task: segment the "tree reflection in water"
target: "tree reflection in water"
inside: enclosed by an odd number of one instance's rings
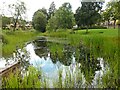
[[[98,58],[95,58],[93,54],[90,50],[90,48],[85,47],[81,42],[78,46],[78,47],[71,46],[70,44],[60,44],[64,47],[63,48],[59,48],[59,47],[57,48],[61,49],[62,53],[63,54],[59,55],[61,53],[56,49],[55,48],[55,52],[50,51],[50,45],[51,45],[55,44],[51,42],[47,42],[46,38],[42,37],[43,38],[39,38],[39,39],[34,41],[35,50],[34,48],[36,55],[40,56],[38,57],[42,57],[46,58],[47,57],[49,52],[50,52],[50,57],[53,63],[56,64],[57,60],[58,61],[62,64],[66,66],[70,66],[72,64],[73,58],[74,56],[75,58],[75,60],[76,62],[81,64],[81,67],[80,68],[82,72],[83,73],[87,83],[90,84],[94,78],[95,74],[95,71],[97,71],[101,69],[100,64],[100,62],[96,59]]]

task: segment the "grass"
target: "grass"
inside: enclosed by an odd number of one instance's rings
[[[30,66],[28,69],[29,73],[25,73],[25,75],[23,79],[22,76],[21,76],[19,71],[18,70],[16,74],[14,73],[12,73],[8,76],[10,77],[7,77],[3,78],[3,88],[40,88],[40,85],[41,87],[43,83],[41,84],[41,82],[38,77],[40,74],[41,76],[41,73],[33,67]]]
[[[90,49],[90,52],[94,52],[93,53],[96,58],[99,57],[103,57],[104,61],[109,64],[109,68],[110,67],[106,74],[103,75],[102,82],[103,82],[101,87],[105,88],[107,87],[114,88],[112,87],[117,88],[118,86],[118,60],[119,62],[118,52],[119,48],[118,47],[119,40],[118,39],[118,29],[91,29],[87,35],[85,31],[86,30],[81,30],[75,31],[75,34],[70,34],[70,30],[69,30],[65,32],[57,32],[45,33],[46,36],[48,36],[56,38],[65,38],[69,39],[71,45],[77,47],[79,46],[81,40],[83,42],[84,46],[88,46],[86,47]],[[52,47],[53,48],[55,49],[56,48]]]
[[[26,42],[30,41],[36,38],[36,36],[40,35],[40,33],[33,31],[34,32],[26,31],[17,31],[13,32],[9,31],[3,31],[3,34],[4,42],[2,46],[2,53],[3,57],[7,57],[12,55],[13,51],[15,51],[17,47],[18,48],[22,48]]]
[[[50,88],[50,85],[48,84],[49,80],[50,79],[44,76],[42,76],[42,71],[35,68],[31,66],[28,68],[28,72],[26,72],[24,77],[21,76],[19,71],[17,71],[15,75],[15,73],[12,73],[7,77],[2,78],[3,83],[2,84],[2,88]],[[74,72],[76,73],[72,75],[72,72],[71,74],[69,69],[66,69],[66,74],[65,79],[63,79],[62,74],[63,70],[62,69],[58,71],[58,80],[52,80],[51,82],[53,86],[51,87],[54,88],[81,88],[82,86],[82,74],[77,65],[76,70],[77,68],[77,72]]]
[[[76,34],[70,34],[70,30],[68,30],[64,32],[55,32],[45,33],[42,35],[49,36],[55,38],[66,38],[67,40],[68,42],[69,40],[70,45],[75,46],[77,47],[80,43],[82,41],[86,47],[87,46],[89,48],[91,48],[91,50],[94,50],[94,54],[99,54],[99,56],[101,52],[101,56],[106,55],[106,54],[109,55],[109,54],[114,52],[114,50],[117,50],[118,44],[118,30],[116,29],[91,29],[87,35],[85,30],[79,30],[74,33]],[[55,50],[56,46],[55,45],[51,45],[51,48],[50,48],[52,51]],[[100,52],[98,49],[96,48],[100,48]],[[59,49],[61,48],[58,48],[58,51],[60,51]],[[99,33],[102,32],[104,33]],[[103,51],[105,52],[102,52]]]
[[[67,38],[70,42],[71,45],[75,46],[75,45],[77,46],[78,45],[80,40],[85,41],[85,44],[88,40],[89,39],[94,39],[103,38],[107,41],[108,40],[112,40],[114,42],[119,40],[117,40],[118,34],[118,30],[116,29],[109,29],[111,30],[104,29],[100,30],[102,29],[91,29],[88,34],[84,33],[86,32],[85,30],[81,30],[75,31],[77,33],[73,34],[70,34],[71,30],[61,31],[56,32],[52,32],[48,33],[48,32],[42,34],[34,31],[33,32],[29,31],[17,31],[13,32],[9,31],[3,31],[4,43],[2,46],[2,54],[5,58],[5,56],[10,56],[16,48],[17,47],[22,48],[25,43],[34,39],[38,36],[42,35],[50,37],[59,38]],[[104,33],[99,33],[102,32]],[[95,41],[97,41],[96,39]],[[96,38],[97,37],[99,38]],[[76,42],[77,41],[79,42]]]
[[[54,32],[39,33],[35,32],[30,32],[26,31],[22,32],[23,31],[9,32],[3,32],[3,35],[5,39],[6,44],[3,45],[3,55],[6,56],[12,54],[12,52],[16,49],[16,45],[20,47],[23,47],[24,43],[31,40],[35,39],[38,36],[45,36],[55,38],[55,39],[60,38],[66,38],[71,46],[78,47],[81,43],[79,42],[82,42],[84,46],[85,46],[90,49],[90,52],[94,54],[95,57],[103,57],[104,61],[109,64],[109,70],[103,75],[102,80],[103,83],[98,86],[99,87],[107,88],[110,87],[118,87],[117,84],[118,86],[117,80],[118,82],[118,58],[119,60],[118,53],[118,34],[118,30],[116,29],[90,29],[88,34],[87,35],[85,30],[81,30],[75,31],[75,35],[74,32],[72,35],[71,30],[62,31]],[[66,86],[66,82],[70,82],[69,79],[72,80],[70,75],[66,75],[69,76],[65,78],[68,78],[67,80],[65,79],[65,85],[63,84],[62,86],[61,81],[62,83],[61,77],[61,73],[60,71],[59,78],[60,76],[59,80],[54,83],[55,85],[56,83],[55,87],[68,87],[73,86],[75,85],[71,85],[75,82],[74,81],[70,84],[67,84]],[[54,55],[56,51],[59,53],[59,57],[63,56],[62,55],[62,50],[60,50],[64,47],[58,44],[50,44],[49,46],[50,50]],[[41,87],[47,87],[47,85],[45,84]],[[81,79],[81,76],[78,75],[78,78]],[[41,82],[38,82],[38,86],[40,83],[42,86]],[[81,83],[81,81],[79,86],[80,88]],[[34,74],[33,76],[30,77],[34,77]],[[46,80],[45,81],[46,83]],[[30,85],[31,87],[31,84]]]

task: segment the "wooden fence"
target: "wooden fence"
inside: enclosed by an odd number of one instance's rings
[[[0,90],[2,86],[1,87],[2,83],[2,78],[5,77],[9,76],[10,72],[15,72],[20,66],[20,62],[16,62],[2,69],[0,69]]]

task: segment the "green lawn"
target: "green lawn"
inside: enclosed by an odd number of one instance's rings
[[[94,34],[98,35],[111,36],[109,37],[113,36],[112,37],[117,35],[118,33],[118,29],[101,29],[103,30],[99,29],[89,29],[89,35],[96,35]],[[80,33],[84,34],[86,32],[83,30],[77,32]]]

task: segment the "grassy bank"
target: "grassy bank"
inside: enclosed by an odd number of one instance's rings
[[[102,37],[105,41],[105,42],[109,42],[108,43],[112,41],[112,43],[116,43],[118,40],[117,41],[118,37],[118,30],[116,29],[101,29],[103,30],[99,29],[90,29],[88,34],[87,35],[85,30],[79,30],[75,31],[75,35],[74,33],[73,35],[71,30],[64,30],[56,32],[52,32],[48,33],[48,32],[41,34],[43,33],[39,33],[35,31],[17,31],[13,32],[9,31],[3,31],[3,42],[4,44],[2,46],[2,54],[3,56],[7,56],[11,55],[16,48],[17,47],[21,48],[25,42],[35,39],[36,37],[42,35],[55,38],[66,38],[70,41],[71,45],[77,46],[78,45],[80,40],[84,41],[85,43],[90,42],[87,40],[94,39],[95,41],[99,41]]]
[[[102,84],[99,83],[98,87],[117,87],[118,85],[118,63],[119,59],[118,54],[118,49],[119,51],[118,44],[119,40],[118,39],[118,29],[92,29],[88,31],[90,32],[86,34],[86,31],[84,30],[79,30],[74,32],[76,33],[71,33],[71,31],[57,32],[46,33],[43,35],[49,36],[55,38],[67,38],[69,40],[70,44],[71,45],[75,47],[79,47],[81,40],[83,44],[83,45],[88,48],[93,55],[97,58],[98,57],[103,57],[104,61],[108,64],[109,64],[109,69],[106,73],[106,74],[103,75],[102,80]],[[60,48],[55,49],[54,47],[51,47],[51,49],[54,53],[56,51],[60,51],[61,50],[57,50]],[[79,56],[79,53],[78,54]]]
[[[2,53],[3,57],[5,57],[10,56],[13,52],[14,51],[16,50],[16,47],[21,48],[22,48],[25,43],[36,38],[39,34],[40,35],[41,34],[35,31],[30,32],[32,31],[17,31],[13,32],[9,31],[3,31],[2,35],[3,33],[3,38]]]
[[[70,30],[60,31],[56,32],[52,32],[48,33],[49,32],[44,33],[30,32],[26,31],[26,32],[19,31],[13,32],[3,32],[3,36],[5,37],[6,44],[4,44],[3,48],[5,56],[11,52],[11,54],[13,49],[13,52],[16,48],[16,45],[22,47],[23,44],[28,41],[34,39],[38,36],[45,35],[43,36],[52,37],[49,39],[53,39],[52,38],[56,41],[57,39],[59,42],[60,38],[65,38],[63,39],[69,41],[69,43],[71,47],[70,49],[68,48],[69,51],[72,47],[76,47],[77,48],[75,52],[76,52],[76,58],[79,62],[80,54],[80,53],[84,53],[80,51],[80,46],[82,43],[84,47],[83,48],[86,56],[90,51],[90,55],[92,54],[95,58],[102,57],[104,60],[106,64],[108,64],[109,69],[106,72],[101,79],[102,83],[100,82],[98,82],[98,86],[96,87],[108,88],[112,87],[117,88],[118,86],[118,48],[118,30],[116,29],[92,29],[88,31],[90,32],[86,34],[86,32],[85,30],[81,30],[75,31],[75,33]],[[54,57],[54,55],[57,50],[58,54],[57,57],[61,57],[67,55],[66,54],[65,52],[65,55],[62,52],[64,46],[63,44],[61,45],[53,43],[47,43],[48,46]],[[53,81],[54,87],[66,87],[69,85],[74,87],[74,78],[72,82],[71,84],[71,79],[69,74],[68,77],[65,78],[65,85],[62,85],[61,80],[61,73],[59,76],[59,80],[54,82]],[[31,87],[33,84],[30,82],[34,82],[34,78],[38,80],[37,73],[36,75],[25,77],[22,82],[23,83],[19,83],[19,81],[16,82],[16,83],[18,82],[18,85],[21,84],[21,87]],[[37,81],[34,85],[38,85],[33,87],[49,87],[49,85],[47,86],[46,82]],[[89,82],[89,76],[90,78],[92,74],[89,74],[93,71],[88,71],[91,72],[85,75],[87,75],[86,77],[88,80]],[[84,62],[82,66],[86,69],[83,71],[87,71],[89,67],[86,66]],[[29,82],[26,81],[26,78],[28,78],[31,77],[30,80],[33,80]],[[81,81],[81,77],[78,77],[79,78],[75,80]],[[60,59],[64,61],[66,60],[69,61],[68,59]],[[11,86],[15,84],[10,82],[8,83],[11,83]],[[77,86],[81,87],[81,83]],[[17,80],[13,76],[12,78],[16,80]],[[8,80],[15,81],[8,78]],[[90,59],[91,61],[91,62],[95,60]],[[70,56],[72,56],[68,54],[68,58]],[[42,82],[43,82],[43,85],[44,86],[42,86]],[[69,82],[70,82],[70,84],[66,83]],[[27,86],[26,83],[29,83]],[[78,76],[81,74],[77,75]],[[32,75],[31,73],[30,75]],[[17,87],[16,85],[15,87]],[[86,60],[87,62],[87,59]],[[24,85],[26,86],[23,86]]]

